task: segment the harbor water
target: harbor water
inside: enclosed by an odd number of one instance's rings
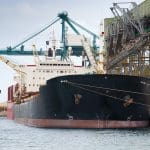
[[[0,118],[0,150],[150,150],[150,128],[146,129],[129,129],[102,129],[98,130],[82,129],[45,129],[30,127],[18,124],[12,121],[5,118]]]

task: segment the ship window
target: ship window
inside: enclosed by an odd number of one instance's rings
[[[45,79],[45,77],[42,78]]]
[[[60,73],[63,73],[63,71],[60,71]]]
[[[53,73],[53,71],[50,72]]]
[[[41,79],[41,77],[38,78]]]
[[[32,78],[35,79],[35,77]]]
[[[31,86],[31,84],[28,85]]]
[[[32,85],[35,86],[35,84]]]
[[[45,72],[45,70],[42,71]]]
[[[32,71],[35,72],[35,70]]]
[[[60,66],[60,64],[57,65]]]
[[[37,86],[39,86],[38,83]]]
[[[63,64],[60,65],[63,66]]]
[[[49,73],[49,70],[45,71],[48,73]]]
[[[53,64],[53,66],[57,66],[57,64]]]

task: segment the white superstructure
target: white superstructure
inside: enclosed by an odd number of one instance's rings
[[[69,75],[78,74],[84,74],[93,73],[90,69],[89,67],[79,66],[74,66],[72,62],[70,61],[62,61],[58,60],[55,58],[49,58],[42,62],[42,61],[35,65],[25,65],[20,68],[24,74],[21,78],[21,75],[15,76],[15,80],[23,86],[24,89],[25,87],[26,92],[35,92],[39,91],[39,87],[46,84],[46,81],[52,78],[59,76]]]

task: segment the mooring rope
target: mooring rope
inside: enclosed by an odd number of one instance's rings
[[[118,100],[119,101],[126,102],[124,99],[120,98],[110,95],[106,94],[96,91],[89,89],[88,90],[87,88],[80,86],[85,84],[82,84],[71,82],[67,80],[63,80],[65,81],[61,81],[61,83],[66,83],[74,87],[79,88],[86,91],[99,95],[107,97]],[[138,102],[133,101],[132,103],[144,106],[150,107],[150,105],[148,104],[146,104]],[[94,86],[89,86],[88,84],[88,87],[92,87]],[[109,89],[111,88],[106,88]],[[85,86],[87,86],[86,84]]]
[[[144,93],[132,91],[124,90],[116,89],[112,88],[108,88],[100,86],[95,86],[87,84],[76,83],[74,82],[66,81],[66,82],[80,86],[88,87],[93,88],[102,89],[114,91],[123,92],[128,93],[137,94],[141,95],[150,96],[150,93]]]

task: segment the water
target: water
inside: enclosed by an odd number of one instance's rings
[[[12,121],[8,120],[4,118],[0,118],[0,150],[150,150],[150,128],[148,129],[129,130],[107,129],[95,130],[73,129],[43,129],[30,127],[18,124]]]

